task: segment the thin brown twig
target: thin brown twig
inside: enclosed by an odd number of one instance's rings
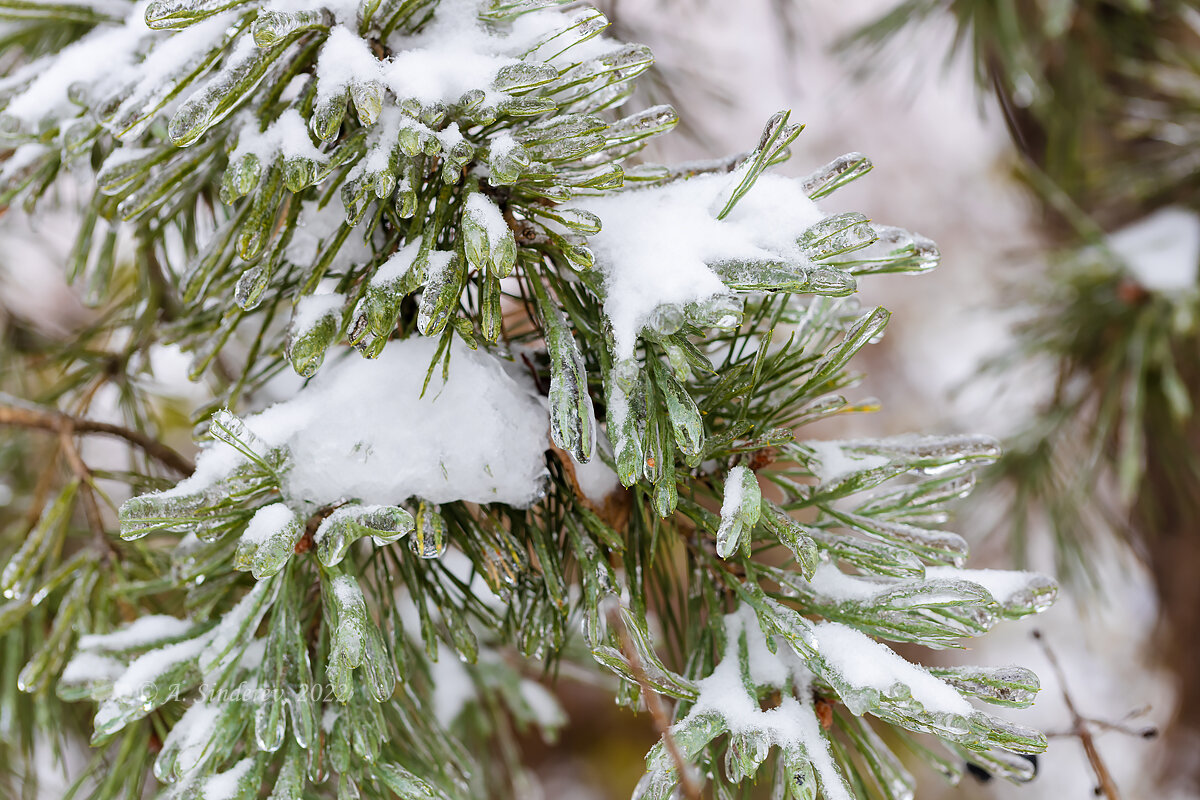
[[[1156,738],[1159,734],[1158,728],[1152,724],[1136,728],[1122,722],[1114,722],[1084,716],[1083,721],[1092,728],[1105,732],[1114,732],[1137,738],[1150,739]],[[1046,738],[1073,738],[1078,736],[1073,729],[1060,731],[1045,731]]]
[[[190,474],[194,469],[194,463],[170,447],[143,433],[114,424],[71,416],[56,410],[39,408],[0,393],[0,424],[45,430],[59,433],[108,435],[120,438],[137,447],[157,461],[183,475]]]
[[[41,516],[43,511],[57,472],[57,457],[61,447],[61,441],[56,439],[51,453],[39,475],[33,491],[31,503],[26,515],[23,538],[32,530]]]
[[[1156,738],[1159,733],[1158,728],[1152,725],[1136,728],[1120,722],[1116,723],[1098,719],[1092,719],[1090,718],[1086,720],[1089,725],[1099,728],[1105,731],[1111,731],[1139,738],[1149,739]]]
[[[1061,691],[1065,704],[1072,719],[1072,733],[1080,740],[1089,763],[1097,779],[1097,790],[1110,800],[1120,800],[1120,796],[1110,772],[1100,755],[1087,719],[1078,711],[1068,690],[1065,674],[1055,654],[1040,632],[1035,630],[1032,635],[1040,643],[1047,658],[1059,681]]]
[[[618,633],[623,651],[635,678],[640,686],[645,703],[656,729],[662,738],[666,751],[674,763],[680,777],[680,786],[687,800],[702,800],[701,788],[695,779],[691,767],[684,758],[674,738],[670,732],[671,722],[660,696],[650,684],[643,665],[629,634],[614,604],[607,612],[608,624]]]
[[[59,431],[59,435],[65,457],[80,483],[80,494],[84,508],[84,512],[96,543],[101,552],[108,556],[115,555],[115,550],[106,535],[103,519],[91,482],[93,474],[83,461],[72,438],[73,430],[68,426]]]

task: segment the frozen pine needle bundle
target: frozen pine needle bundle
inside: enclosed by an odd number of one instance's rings
[[[798,181],[771,173],[800,131],[785,112],[772,117],[752,151],[721,161],[664,168],[635,157],[648,140],[676,124],[673,109],[621,110],[651,53],[607,38],[599,11],[545,0],[0,2],[10,56],[0,86],[0,200],[35,209],[81,197],[66,272],[96,310],[68,337],[28,336],[4,355],[1,422],[29,428],[0,446],[15,497],[3,519],[0,632],[0,720],[6,757],[90,737],[94,768],[78,770],[72,796],[105,799],[153,793],[168,800],[522,797],[533,790],[515,738],[532,725],[551,736],[565,721],[549,682],[567,661],[632,709],[650,706],[662,733],[634,797],[739,797],[768,784],[777,798],[913,798],[912,765],[924,761],[956,781],[967,763],[1022,781],[1046,739],[986,710],[1032,703],[1038,679],[1022,667],[924,667],[896,655],[892,643],[946,649],[1050,605],[1056,587],[1040,575],[966,569],[967,543],[944,528],[948,504],[971,490],[973,469],[999,456],[992,440],[969,436],[827,441],[805,437],[804,425],[870,406],[850,400],[852,356],[884,333],[888,312],[857,307],[856,283],[879,273],[928,271],[939,257],[929,240],[852,213],[826,215],[816,202],[872,167],[864,155],[847,154]],[[190,413],[202,442],[194,465],[166,444],[184,402],[154,377],[165,352],[184,352],[208,402]],[[124,468],[94,468],[78,442],[99,433],[128,445]],[[121,422],[100,423],[88,412],[101,396]]]

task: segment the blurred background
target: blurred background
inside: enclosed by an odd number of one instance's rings
[[[1200,258],[1200,11],[1187,2],[1071,0],[615,0],[598,4],[614,23],[613,36],[651,45],[659,65],[635,103],[673,102],[686,122],[648,157],[667,162],[715,157],[752,148],[767,117],[785,107],[806,125],[783,172],[801,176],[845,152],[861,151],[874,161],[874,172],[826,201],[827,211],[859,210],[876,221],[921,232],[939,244],[943,264],[928,276],[880,276],[862,284],[862,303],[884,305],[894,313],[885,339],[860,355],[861,395],[882,398],[883,410],[812,430],[810,437],[975,432],[1003,438],[1010,453],[961,512],[956,528],[973,543],[973,566],[1022,566],[1057,575],[1065,588],[1057,605],[1037,620],[1040,642],[1027,623],[999,629],[964,653],[920,654],[925,662],[1024,663],[1042,676],[1043,692],[1033,709],[1016,713],[1053,737],[1033,783],[1019,787],[970,774],[955,788],[928,774],[919,781],[921,798],[1199,798],[1197,617],[1200,613],[1200,474],[1193,404],[1200,395],[1196,274]],[[524,742],[546,797],[597,800],[628,797],[655,736],[648,719],[624,713],[588,677],[564,674],[557,690],[572,720],[555,743]],[[14,209],[2,217],[5,258],[0,259],[0,313],[48,336],[69,336],[90,313],[48,264],[62,264],[74,222],[41,213],[36,225]],[[180,420],[205,394],[166,353],[155,377],[179,396]]]

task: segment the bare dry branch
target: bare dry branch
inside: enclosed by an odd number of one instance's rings
[[[152,458],[182,475],[190,474],[194,469],[194,464],[187,458],[163,443],[143,433],[114,424],[70,416],[57,410],[41,408],[4,394],[0,393],[0,425],[6,425],[45,430],[58,433],[107,435],[120,438],[140,449]]]
[[[1079,738],[1089,763],[1097,779],[1097,791],[1110,800],[1120,800],[1120,796],[1112,776],[1100,755],[1087,719],[1078,710],[1068,690],[1066,676],[1055,654],[1040,632],[1035,630],[1032,635],[1041,645],[1046,657],[1059,680],[1062,696],[1072,719],[1072,734]]]

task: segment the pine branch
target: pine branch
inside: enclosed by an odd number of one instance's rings
[[[76,434],[108,435],[119,438],[138,448],[165,466],[182,475],[189,475],[194,469],[194,463],[163,443],[141,432],[110,423],[71,416],[55,410],[40,408],[0,392],[0,425],[5,425],[52,431],[70,437]]]
[[[40,514],[1,570],[0,634],[27,650],[27,618],[51,620],[47,642],[5,686],[52,687],[64,700],[95,703],[89,735],[115,758],[94,800],[138,792],[153,773],[168,797],[401,797],[430,800],[527,794],[516,731],[531,723],[550,733],[562,723],[553,699],[526,678],[534,667],[612,670],[622,705],[644,699],[661,734],[635,795],[646,800],[730,792],[772,765],[777,792],[837,798],[912,785],[888,745],[855,715],[872,714],[892,733],[932,733],[961,755],[1017,781],[1030,777],[1021,754],[1045,748],[1044,736],[974,709],[966,696],[1009,707],[1031,703],[1038,681],[1021,668],[929,671],[900,659],[884,640],[947,646],[1048,606],[1056,586],[1039,575],[995,576],[962,568],[967,543],[939,523],[998,449],[985,437],[920,437],[834,442],[801,439],[804,424],[871,405],[850,401],[852,357],[885,331],[887,311],[859,309],[853,292],[874,274],[931,270],[940,257],[929,240],[854,213],[826,214],[814,202],[871,170],[867,158],[851,152],[797,181],[772,173],[801,129],[780,111],[748,155],[676,168],[636,162],[642,147],[680,121],[669,106],[619,111],[653,60],[648,48],[598,37],[609,25],[600,12],[547,0],[383,0],[294,11],[249,4],[154,0],[140,19],[103,19],[0,83],[0,135],[19,144],[0,172],[0,201],[37,202],[67,163],[97,164],[98,193],[86,201],[67,272],[105,308],[83,340],[47,346],[56,383],[22,390],[82,410],[102,384],[120,389],[129,426],[107,425],[16,401],[1,403],[0,423],[54,431],[76,476]],[[114,435],[189,478],[121,505],[122,552],[120,565],[59,558],[100,527],[92,479],[71,438],[80,433]],[[155,389],[128,378],[159,340],[192,354],[191,378],[215,373],[215,387],[195,418],[210,424],[196,467],[139,432]],[[269,379],[288,366],[306,383],[255,415],[241,410]],[[93,76],[92,48],[124,58],[119,80]],[[893,682],[864,682],[853,664],[865,657]],[[229,697],[238,686],[259,686],[264,698]],[[41,67],[57,67],[52,87],[39,82]],[[337,780],[309,785],[314,766]],[[461,698],[453,709],[417,698]],[[73,527],[78,498],[88,529]],[[678,700],[674,723],[660,695]],[[622,597],[621,625],[608,614]]]

